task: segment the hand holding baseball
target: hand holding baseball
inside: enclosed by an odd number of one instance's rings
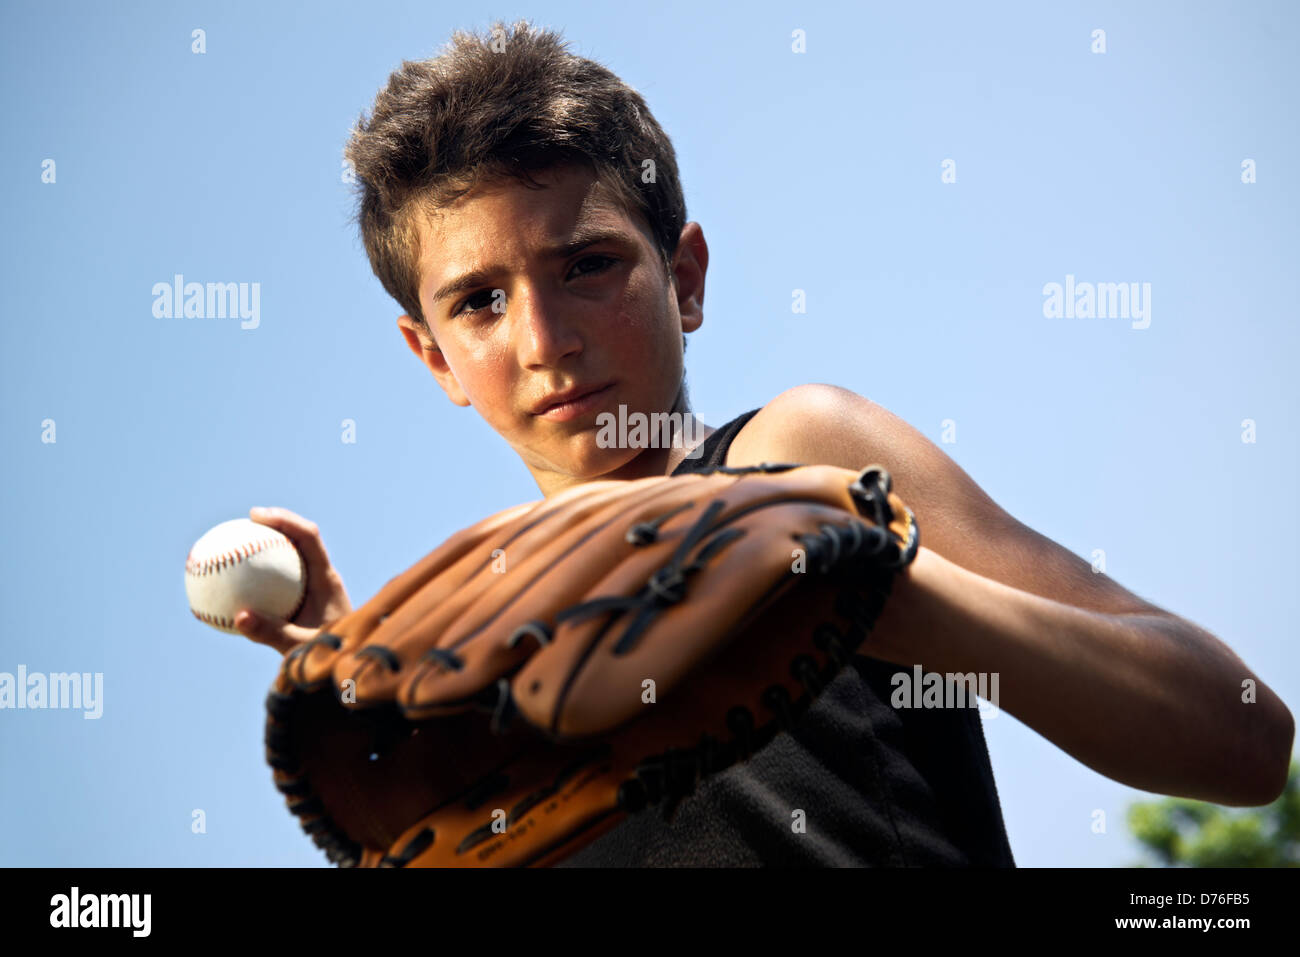
[[[289,510],[282,508],[254,508],[249,511],[252,520],[275,529],[288,537],[302,556],[306,567],[306,592],[301,609],[291,623],[277,617],[243,611],[235,619],[235,628],[252,641],[268,645],[284,655],[301,643],[312,638],[323,625],[350,613],[353,609],[341,577],[331,564],[316,524]]]

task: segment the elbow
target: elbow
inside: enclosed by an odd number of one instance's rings
[[[1268,773],[1267,778],[1268,784],[1262,795],[1263,799],[1262,803],[1271,803],[1279,798],[1285,791],[1288,783],[1292,778],[1292,755],[1295,728],[1294,719],[1290,711],[1283,704],[1281,718],[1278,722],[1278,741],[1267,769]]]
[[[1247,753],[1253,757],[1248,764],[1249,773],[1242,776],[1242,788],[1231,805],[1249,807],[1268,805],[1277,800],[1285,791],[1292,776],[1292,751],[1294,740],[1294,719],[1290,711],[1279,702],[1280,713],[1269,721],[1270,734],[1259,734],[1259,743]]]

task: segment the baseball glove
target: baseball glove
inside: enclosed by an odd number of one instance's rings
[[[630,815],[655,806],[668,817],[701,779],[746,758],[792,724],[860,646],[881,611],[895,575],[912,562],[919,544],[917,524],[884,469],[765,464],[668,477],[592,482],[496,514],[458,533],[359,607],[286,656],[267,700],[266,749],[276,785],[317,845],[340,866],[546,866],[566,857]]]

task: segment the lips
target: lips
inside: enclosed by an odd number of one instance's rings
[[[543,415],[559,406],[570,404],[608,388],[613,383],[604,383],[577,387],[550,395],[532,410],[534,415]]]
[[[536,416],[545,420],[558,423],[573,421],[587,416],[602,406],[614,390],[614,382],[593,388],[585,387],[555,394],[548,399],[548,404],[540,407],[540,411],[534,412]],[[561,397],[563,401],[554,401]]]

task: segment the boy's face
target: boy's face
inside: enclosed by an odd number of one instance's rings
[[[472,406],[519,454],[545,494],[591,479],[664,474],[669,450],[599,447],[597,415],[626,406],[627,415],[675,411],[683,376],[682,334],[700,327],[707,251],[699,224],[687,223],[673,263],[674,289],[648,230],[613,203],[590,170],[565,166],[533,176],[545,189],[531,189],[513,180],[474,191],[421,225],[420,302],[432,334],[431,340],[409,315],[398,319],[405,339],[455,404]],[[538,414],[550,396],[576,388],[604,388],[571,417]],[[589,239],[595,232],[603,236],[578,250],[558,251],[551,248]]]

